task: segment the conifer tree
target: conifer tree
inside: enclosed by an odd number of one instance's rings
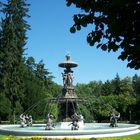
[[[1,86],[2,91],[0,92],[6,95],[6,96],[10,101],[11,110],[12,110],[9,115],[12,120],[11,121],[15,120],[14,117],[17,112],[16,111],[20,109],[21,109],[21,103],[24,96],[24,86],[22,70],[24,63],[23,59],[24,47],[27,41],[26,32],[30,27],[27,23],[25,19],[25,18],[30,17],[27,15],[28,9],[29,4],[26,4],[26,0],[8,0],[7,4],[4,4],[2,11],[4,16],[1,23],[1,35],[0,56],[0,68]]]
[[[112,81],[114,85],[114,93],[115,95],[119,95],[121,93],[120,86],[121,81],[120,78],[119,74],[117,72],[115,79]]]

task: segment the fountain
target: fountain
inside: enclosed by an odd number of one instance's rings
[[[25,126],[25,119],[23,115],[20,116],[21,121],[21,125],[0,125],[0,134],[6,135],[25,136],[31,136],[36,135],[40,136],[55,137],[74,137],[78,138],[83,137],[87,138],[96,137],[108,137],[121,136],[130,135],[138,133],[140,133],[139,126],[134,124],[128,124],[118,123],[117,125],[117,120],[120,116],[120,114],[118,115],[113,114],[110,119],[111,123],[84,123],[84,119],[82,114],[77,114],[76,109],[77,111],[77,103],[81,103],[85,104],[88,102],[85,98],[81,98],[77,96],[74,90],[73,83],[74,78],[72,68],[78,67],[77,63],[70,60],[70,56],[68,53],[66,56],[66,61],[59,63],[58,67],[64,68],[64,72],[62,73],[63,83],[63,88],[61,93],[58,97],[49,100],[50,104],[52,103],[56,103],[58,104],[60,109],[59,114],[59,118],[62,120],[59,122],[53,122],[53,115],[49,113],[48,112],[46,124],[32,124],[32,117],[31,119],[27,121],[29,122],[28,126],[29,127]]]
[[[76,111],[77,109],[77,104],[78,102],[87,103],[87,100],[83,98],[79,98],[76,94],[74,90],[73,83],[74,78],[72,68],[77,67],[78,65],[77,63],[70,60],[70,54],[67,54],[66,57],[66,61],[59,63],[58,67],[64,68],[64,73],[62,73],[63,82],[63,86],[62,93],[56,98],[51,100],[51,102],[55,102],[59,104],[60,111],[59,112],[59,118],[61,118],[62,122],[61,121],[60,126],[63,130],[63,128],[71,128],[75,127],[72,125],[76,125],[76,129],[78,128],[77,125],[81,128],[84,127],[84,123],[82,118],[80,117],[84,117],[81,115],[83,114],[77,115]],[[71,125],[69,125],[71,121],[72,121]],[[77,118],[79,119],[76,119]]]

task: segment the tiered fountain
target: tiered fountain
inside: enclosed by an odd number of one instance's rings
[[[70,60],[70,54],[67,54],[66,57],[66,61],[61,62],[58,66],[62,68],[64,68],[64,72],[62,73],[63,83],[63,87],[62,92],[57,98],[49,100],[52,102],[55,102],[59,104],[60,111],[59,114],[59,118],[61,118],[62,122],[59,124],[61,124],[61,128],[65,128],[66,129],[71,127],[69,122],[73,120],[71,118],[75,113],[76,115],[77,105],[78,102],[87,103],[87,100],[83,98],[79,98],[76,94],[74,90],[73,83],[74,78],[72,68],[77,67],[78,65],[77,63]],[[81,129],[84,126],[82,118],[78,123],[80,126]],[[82,117],[82,114],[79,115]]]
[[[60,107],[59,118],[61,118],[61,122],[55,122],[55,127],[52,129],[44,129],[46,128],[46,124],[33,124],[32,126],[26,127],[21,127],[21,125],[0,125],[0,134],[6,135],[27,136],[31,136],[35,135],[51,137],[83,137],[89,138],[92,137],[104,137],[121,136],[130,135],[138,133],[140,133],[139,129],[139,126],[134,124],[126,124],[118,123],[118,127],[114,127],[112,128],[109,123],[84,123],[82,119],[81,118],[76,121],[78,125],[78,129],[72,129],[73,127],[72,125],[74,121],[72,117],[75,113],[77,116],[76,111],[78,101],[83,103],[88,101],[86,100],[78,97],[75,92],[74,90],[73,83],[73,73],[72,68],[76,67],[79,65],[77,63],[70,60],[70,56],[68,53],[66,56],[66,61],[60,63],[59,66],[60,67],[64,68],[64,72],[62,73],[63,81],[63,88],[62,92],[57,98],[53,99],[50,100],[50,103],[54,102],[58,103]]]

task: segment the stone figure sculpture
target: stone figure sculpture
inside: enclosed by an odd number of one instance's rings
[[[29,126],[28,123],[29,125],[29,117],[27,113],[25,116],[26,121],[26,125]]]
[[[68,73],[68,85],[71,87],[73,85],[73,81],[74,77],[72,71]]]
[[[74,113],[71,118],[72,118],[72,124],[71,122],[72,125],[71,130],[78,130],[79,128],[79,123],[78,125],[79,117],[77,113]]]
[[[67,86],[67,74],[63,73],[62,72],[63,82],[64,88],[68,87]]]
[[[67,73],[62,73],[63,81],[64,88],[71,87],[72,87],[73,83],[74,76],[73,75],[72,71],[71,71]]]
[[[26,119],[24,114],[21,114],[20,117],[20,123],[21,127],[25,127],[26,125]]]
[[[22,114],[20,116],[20,123],[21,127],[30,126],[32,126],[32,117],[33,116],[29,115],[30,116]]]
[[[52,130],[54,127],[52,117],[53,119],[53,115],[49,114],[47,116],[47,121],[45,130]]]
[[[110,119],[110,126],[113,127],[117,127],[117,125],[118,127],[117,122],[120,117],[120,113],[119,112],[117,116],[115,113],[112,113]]]
[[[33,120],[32,121],[32,117],[33,116],[29,115],[28,124],[28,126],[32,126]]]

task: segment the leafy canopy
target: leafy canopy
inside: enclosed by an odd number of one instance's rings
[[[90,46],[96,46],[97,48],[101,48],[104,51],[109,51],[107,52],[114,51],[114,52],[121,48],[121,53],[118,58],[122,60],[126,60],[128,61],[128,65],[127,66],[131,68],[138,69],[140,68],[140,27],[139,29],[140,21],[140,1],[138,0],[126,0],[128,1],[120,0],[66,0],[67,2],[67,6],[69,6],[73,4],[78,8],[82,9],[82,13],[73,15],[74,24],[70,29],[71,34],[76,32],[76,31],[81,29],[81,27],[86,27],[90,24],[94,25],[92,30],[87,36],[87,42],[88,42]]]

